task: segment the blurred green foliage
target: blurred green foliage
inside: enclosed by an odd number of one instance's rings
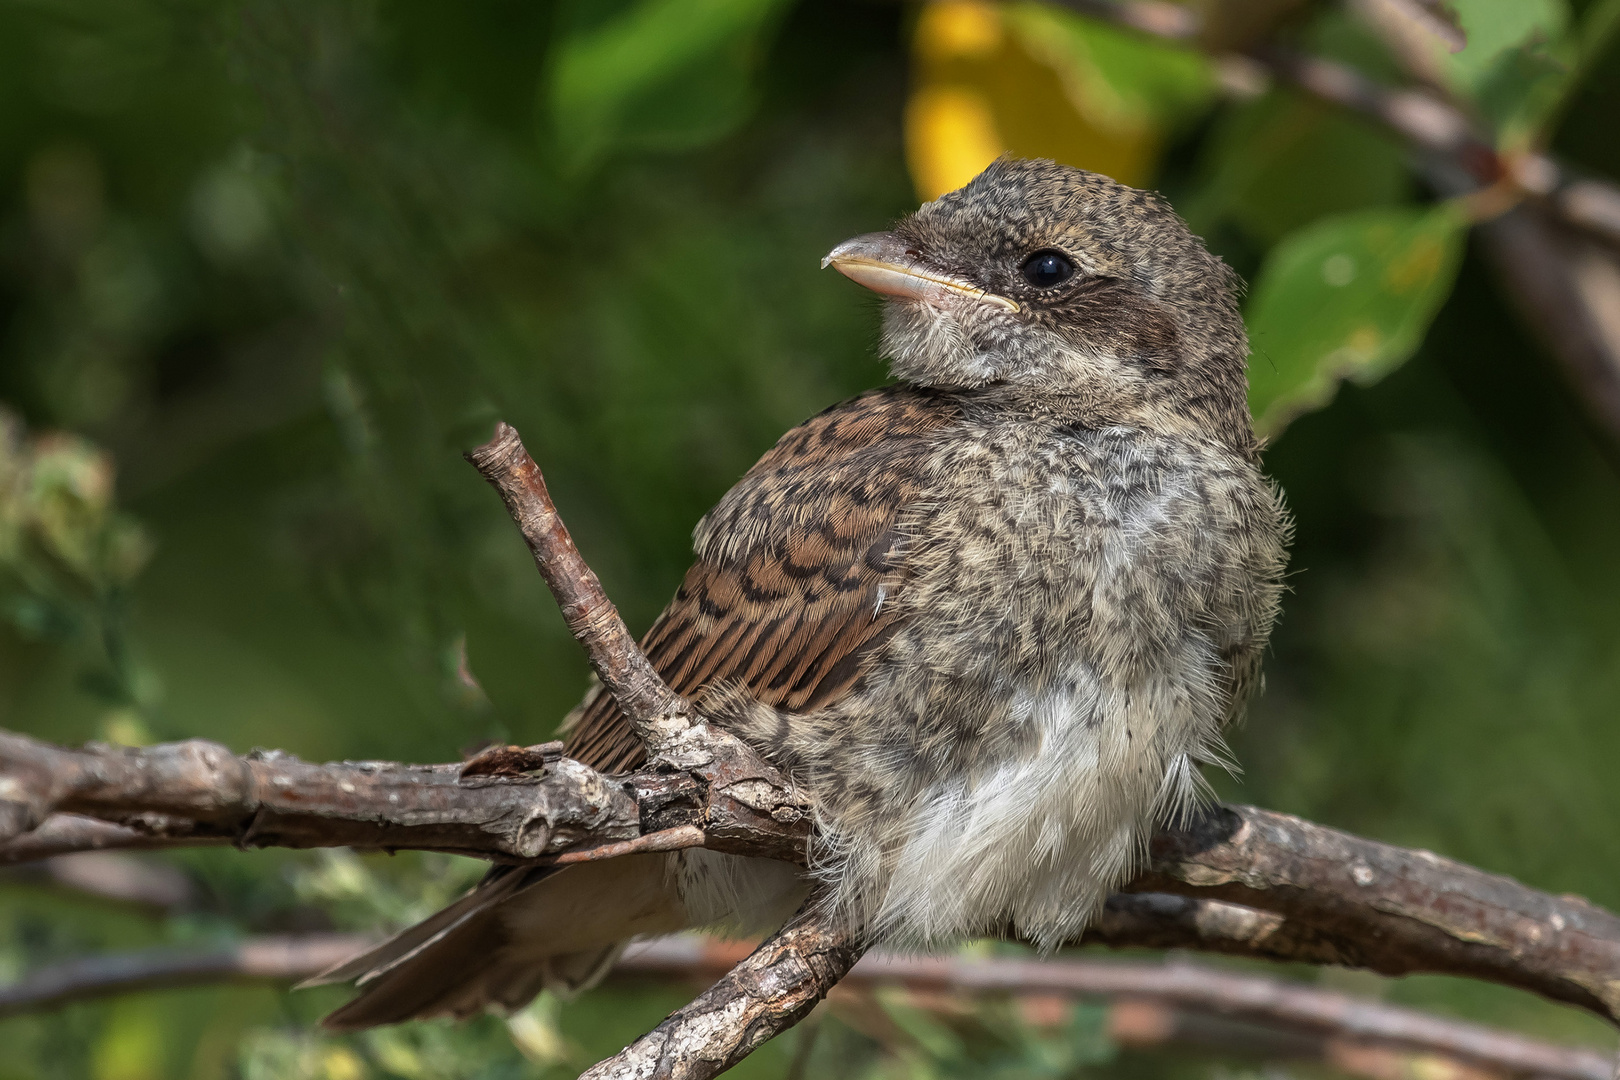
[[[755,102],[757,70],[764,59],[764,38],[784,0],[664,0],[657,2],[602,4],[573,0],[558,11],[559,40],[550,58],[551,78],[548,95],[559,153],[575,169],[587,169],[615,149],[683,149],[704,144],[726,134],[744,121]]]
[[[89,643],[98,656],[83,672],[83,682],[115,707],[108,721],[125,729],[120,733],[141,732],[139,709],[145,690],[124,646],[123,601],[127,588],[150,556],[150,544],[138,524],[115,508],[113,462],[82,437],[57,432],[28,438],[19,420],[0,411],[0,611],[24,640],[71,645]]]
[[[15,0],[0,10],[0,724],[64,742],[207,737],[306,755],[445,760],[484,738],[542,741],[583,690],[586,670],[500,506],[458,455],[504,417],[525,433],[583,549],[634,628],[648,625],[681,576],[697,518],[785,428],[886,376],[875,354],[877,303],[816,268],[823,251],[916,205],[902,150],[916,13],[898,5],[738,0],[584,2]],[[1029,4],[1015,6],[1009,39],[949,75],[985,83],[1028,122],[1018,139],[1063,138],[1077,164],[1130,159],[1250,281],[1256,404],[1276,438],[1267,458],[1300,521],[1293,576],[1264,695],[1235,743],[1248,774],[1222,793],[1445,854],[1620,908],[1620,791],[1607,775],[1619,755],[1620,477],[1546,357],[1523,333],[1467,242],[1458,209],[1427,197],[1403,148],[1378,129],[1281,89],[1223,101],[1202,59]],[[687,993],[669,985],[613,984],[570,1003],[544,998],[516,1017],[328,1039],[311,1026],[342,992],[229,988],[156,993],[5,1021],[0,1076],[109,1079],[565,1076],[648,1027]],[[161,918],[9,881],[0,891],[0,967],[6,975],[81,952],[283,929],[404,922],[434,908],[479,872],[471,862],[424,856],[192,852],[172,856],[202,889],[196,909]],[[1458,0],[1471,45],[1434,69],[1511,146],[1545,143],[1588,168],[1620,174],[1611,121],[1620,103],[1613,0]],[[1034,1029],[1000,1004],[950,1020],[881,999],[867,1017],[831,1016],[801,1059],[808,1076],[1232,1075],[1233,1064],[1118,1051],[1083,1004],[1060,1026]],[[1584,1017],[1491,987],[1416,978],[1358,988],[1555,1036],[1598,1037]],[[1308,5],[1286,34],[1385,79],[1399,69],[1375,37],[1336,5]],[[761,1050],[737,1075],[781,1076],[810,1035],[798,1031]]]

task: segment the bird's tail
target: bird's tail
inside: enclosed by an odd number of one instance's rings
[[[610,967],[627,941],[633,937],[673,932],[688,925],[670,855],[646,854],[557,868],[499,867],[460,900],[361,955],[311,979],[304,986],[354,980],[361,994],[322,1020],[328,1030],[351,1031],[413,1019],[445,1016],[464,1018],[491,1006],[504,1012],[520,1008],[545,987],[576,991],[592,984]]]

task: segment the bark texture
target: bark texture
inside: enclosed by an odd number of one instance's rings
[[[706,1080],[731,1067],[764,1042],[802,1020],[850,970],[863,950],[816,918],[813,902],[700,996],[618,1054],[583,1073],[580,1080]]]

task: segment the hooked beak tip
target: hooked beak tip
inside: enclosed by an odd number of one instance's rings
[[[1021,309],[1014,300],[987,291],[964,279],[930,268],[920,252],[892,232],[862,234],[838,245],[820,262],[823,269],[831,266],[850,279],[884,296],[938,302],[953,296],[973,299],[1014,313]]]
[[[893,233],[878,232],[860,235],[844,241],[835,246],[821,261],[822,268],[834,267],[838,268],[853,261],[896,263],[915,260],[915,252],[908,261],[905,245]]]

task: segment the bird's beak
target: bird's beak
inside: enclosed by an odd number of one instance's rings
[[[836,246],[822,261],[822,268],[831,266],[850,279],[882,295],[908,298],[926,301],[942,299],[952,294],[969,298],[1015,312],[1021,309],[1015,301],[987,291],[963,279],[931,269],[924,262],[921,254],[892,232],[876,232],[855,237]]]

